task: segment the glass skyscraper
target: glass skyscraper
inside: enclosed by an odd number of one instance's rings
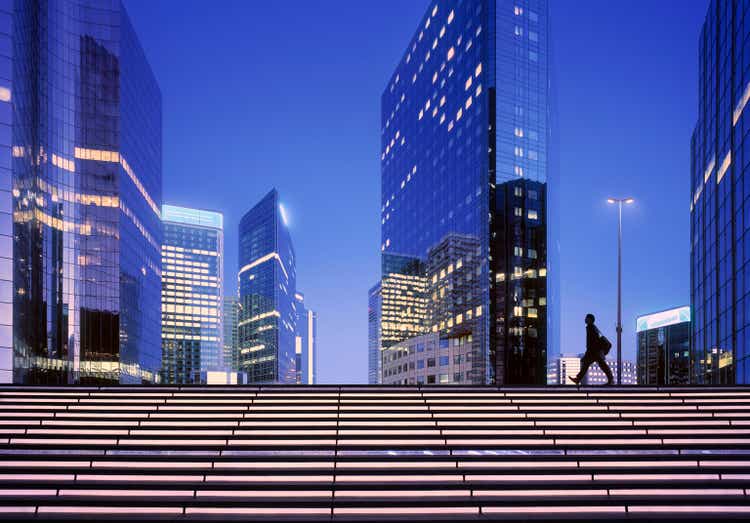
[[[223,317],[223,215],[219,212],[168,205],[162,205],[163,233],[162,262],[162,382],[172,384],[202,383],[207,373],[225,371],[222,321]]]
[[[317,384],[317,313],[305,306],[304,295],[296,291],[295,296],[296,320],[296,328],[295,347],[296,363],[297,383],[304,384]]]
[[[0,381],[49,384],[66,383],[100,384],[156,382],[161,365],[160,282],[162,172],[161,97],[159,89],[121,0],[82,1],[64,0],[0,2]]]
[[[239,302],[237,296],[224,296],[223,303],[223,326],[224,334],[223,338],[224,348],[224,363],[228,370],[236,372],[239,368],[238,331],[237,325],[239,316]]]
[[[284,209],[277,192],[274,188],[241,219],[239,227],[239,259],[238,280],[240,305],[238,327],[239,357],[239,370],[245,373],[249,383],[296,383],[296,358],[295,354],[296,320],[295,298],[296,286],[296,268],[295,255]]]
[[[677,308],[640,316],[636,319],[637,353],[637,364],[638,384],[643,385],[687,385],[691,383],[690,337],[691,324],[690,315],[690,307],[685,306]]]
[[[471,340],[470,364],[448,378],[447,383],[545,384],[547,354],[557,354],[559,302],[555,227],[556,174],[552,130],[548,5],[546,0],[438,0],[430,5],[381,97],[382,144],[381,159],[381,248],[383,259],[396,256],[422,261],[427,284],[424,322],[414,335],[430,333],[449,340]],[[388,273],[383,262],[380,350],[384,349],[386,316],[383,283]],[[430,252],[445,248],[431,263],[445,263],[443,268],[431,272]],[[460,276],[447,271],[461,260]],[[429,312],[439,310],[439,318]]]
[[[697,384],[750,384],[750,242],[750,139],[747,134],[750,129],[750,49],[746,44],[750,31],[750,1],[711,0],[699,39],[698,118],[691,142],[691,285],[693,378]]]

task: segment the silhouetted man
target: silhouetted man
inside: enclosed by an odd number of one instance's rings
[[[596,362],[607,377],[608,380],[607,385],[613,385],[613,375],[611,370],[605,359],[605,354],[602,350],[602,336],[599,330],[594,324],[595,320],[594,315],[589,313],[585,316],[586,330],[586,351],[584,355],[581,359],[581,365],[579,373],[576,377],[568,377],[577,385],[579,385],[591,364]]]

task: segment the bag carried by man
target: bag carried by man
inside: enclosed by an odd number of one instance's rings
[[[598,345],[599,350],[602,354],[607,355],[612,347],[612,344],[608,338],[599,332]]]

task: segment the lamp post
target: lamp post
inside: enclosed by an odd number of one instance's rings
[[[618,280],[617,315],[617,324],[616,328],[617,338],[617,384],[622,385],[622,371],[622,305],[621,299],[622,281],[621,261],[622,245],[622,209],[623,203],[630,204],[634,203],[634,198],[608,198],[607,201],[610,204],[618,204]]]

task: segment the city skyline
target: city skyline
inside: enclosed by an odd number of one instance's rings
[[[665,124],[663,120],[694,121],[697,107],[695,92],[697,35],[707,6],[702,2],[690,3],[664,2],[650,6],[651,20],[636,7],[615,4],[605,9],[595,2],[580,7],[584,19],[576,19],[553,1],[553,46],[560,84],[561,170],[565,182],[561,188],[561,249],[563,303],[561,351],[576,354],[583,341],[582,315],[592,308],[606,334],[614,338],[615,215],[603,202],[610,192],[631,191],[638,201],[625,217],[624,358],[635,357],[635,316],[688,301],[687,224],[686,198],[657,199],[663,188],[687,187],[688,165],[686,149],[688,125]],[[240,104],[239,120],[220,102],[217,108],[235,134],[219,158],[223,171],[232,173],[226,182],[241,182],[243,198],[218,190],[200,192],[204,201],[196,202],[181,180],[186,177],[200,187],[204,183],[180,167],[189,158],[203,172],[206,165],[184,149],[185,134],[170,132],[170,112],[198,93],[182,84],[184,92],[168,91],[182,75],[156,64],[175,59],[170,45],[156,46],[154,23],[145,18],[144,4],[126,1],[147,51],[167,95],[165,115],[165,193],[176,203],[213,207],[220,201],[231,231],[247,204],[258,199],[274,184],[284,193],[300,262],[300,283],[324,319],[341,318],[341,325],[320,324],[320,382],[364,382],[367,378],[367,311],[361,304],[377,274],[377,256],[372,250],[372,239],[377,243],[377,226],[367,214],[377,213],[377,166],[378,134],[376,101],[387,77],[428,3],[383,4],[372,23],[374,31],[380,19],[389,18],[390,33],[377,38],[378,45],[361,43],[337,54],[337,60],[351,61],[358,51],[373,57],[378,75],[354,66],[323,81],[315,75],[296,108],[304,123],[316,132],[292,137],[289,147],[300,150],[315,176],[311,177],[292,169],[284,173],[284,146],[261,152],[261,145],[281,131],[280,123],[291,117],[284,109],[264,126],[264,137],[237,125],[257,110],[261,115],[268,110],[250,102]],[[245,68],[230,70],[230,87],[271,61],[300,67],[299,59],[275,47],[270,30],[254,26],[262,20],[271,27],[293,11],[310,22],[310,28],[294,25],[301,33],[299,39],[318,37],[336,12],[336,38],[348,39],[354,31],[347,22],[361,16],[361,7],[332,3],[310,8],[297,5],[271,10],[257,5],[251,18],[239,3],[227,6],[255,30],[242,45],[261,44],[271,50],[258,64],[256,52]],[[665,115],[644,131],[660,134],[661,146],[645,144],[635,131],[643,132],[622,108],[645,102]],[[343,168],[324,169],[332,160],[325,135],[345,143],[344,164],[370,174],[357,177],[356,189],[344,199],[337,196],[346,189]],[[593,87],[584,91],[602,113],[602,122],[592,121],[593,112],[575,108],[570,95],[583,90],[576,78],[590,82]],[[613,171],[608,186],[593,186],[594,164],[602,162],[608,151],[616,153],[619,165],[606,164]],[[315,118],[319,110],[308,107],[319,96],[321,107],[350,114],[333,127]],[[665,31],[673,44],[637,63],[631,56],[645,57],[643,51]],[[220,44],[239,43],[231,22],[224,37],[210,44],[195,44],[199,55]],[[628,78],[628,90],[614,82],[625,72],[634,73],[641,67],[659,78],[641,81],[637,75]],[[648,260],[648,251],[656,245],[666,245],[663,268]],[[592,224],[597,243],[583,241],[588,235],[574,227],[581,218]],[[186,30],[197,20],[189,3],[181,27],[167,27],[170,32]],[[620,144],[603,144],[601,128],[627,138]],[[206,79],[201,88],[216,93],[209,66],[197,64]],[[644,159],[636,161],[625,155],[625,142],[637,145]],[[646,176],[646,159],[666,175],[656,181]],[[659,288],[643,289],[637,283],[648,277],[661,277]],[[581,57],[584,49],[597,65],[597,79]],[[635,46],[631,50],[614,48],[614,34]],[[355,281],[362,287],[358,304],[353,291],[341,281]],[[587,49],[588,37],[602,40],[601,52]],[[680,8],[685,15],[679,23],[670,21],[667,13]],[[336,39],[321,39],[319,53],[328,53]],[[273,177],[251,176],[257,167],[275,170]],[[283,86],[289,67],[282,67],[272,75]],[[680,65],[677,74],[660,72],[666,63]],[[284,86],[275,95],[254,86],[253,91],[271,95],[273,100],[287,92]],[[591,26],[593,33],[585,38],[576,24]],[[614,113],[620,118],[619,126],[603,125]],[[372,92],[369,96],[349,94],[354,87]],[[605,51],[615,57],[609,65],[600,63]],[[227,252],[227,267],[231,267],[237,253]],[[323,92],[338,85],[348,86],[346,91]],[[598,267],[590,267],[592,257],[604,258]],[[198,121],[211,122],[198,107]],[[661,236],[648,222],[652,220],[660,224]],[[227,293],[231,293],[232,277],[227,274]],[[609,79],[607,97],[600,87]],[[674,130],[684,128],[685,136],[679,138]],[[368,233],[352,235],[354,226]],[[179,157],[174,156],[176,144],[181,144]],[[575,189],[582,184],[589,189],[584,193]],[[357,139],[342,138],[350,131]],[[694,17],[695,23],[686,23],[685,17]],[[599,148],[586,145],[591,139]]]

